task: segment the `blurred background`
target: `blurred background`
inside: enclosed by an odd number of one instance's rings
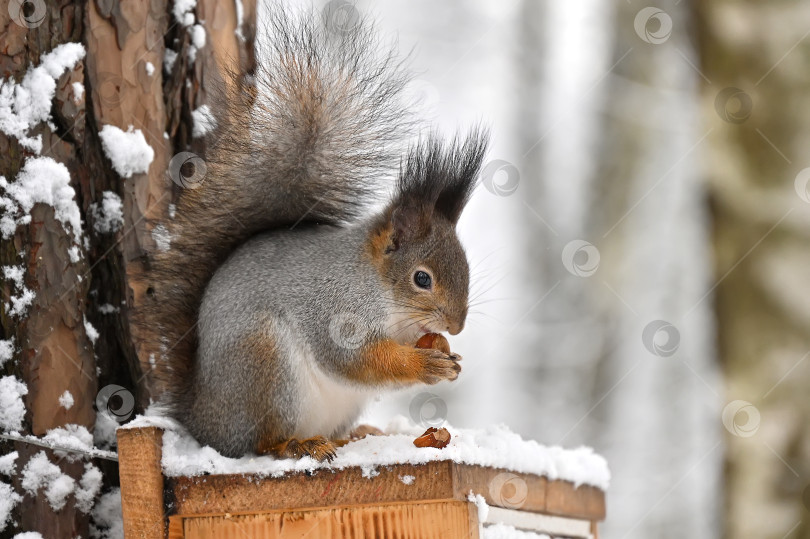
[[[358,11],[375,15],[412,55],[418,74],[411,91],[423,109],[447,134],[481,120],[493,127],[493,147],[479,188],[459,227],[473,267],[474,306],[466,330],[451,343],[466,358],[460,380],[377,403],[368,418],[382,424],[396,412],[426,423],[446,420],[470,428],[501,421],[523,435],[551,445],[591,445],[608,459],[612,474],[604,538],[810,537],[810,331],[810,191],[810,22],[810,3],[798,2],[671,1],[650,6],[637,0],[417,2],[357,3]]]
[[[469,0],[389,2],[314,0],[315,8],[335,30],[370,15],[410,58],[416,76],[406,95],[424,118],[448,135],[482,121],[492,128],[493,140],[480,185],[458,227],[473,267],[472,308],[465,331],[451,341],[465,359],[459,380],[379,399],[367,413],[366,421],[382,426],[399,413],[425,425],[483,427],[497,422],[546,445],[591,446],[607,458],[612,473],[602,537],[610,539],[686,538],[810,539],[810,25],[810,1],[664,0],[652,6],[638,0]],[[197,123],[224,68],[248,76],[255,66],[255,16],[271,5],[263,0],[151,0],[147,2],[60,0],[10,0],[0,8],[0,156],[0,174],[13,184],[24,169],[54,158],[82,221],[79,231],[60,223],[47,199],[13,216],[0,240],[1,292],[11,303],[0,302],[0,375],[17,393],[0,395],[4,404],[0,456],[16,460],[17,472],[44,453],[62,484],[78,485],[89,472],[98,477],[85,505],[71,496],[63,509],[53,509],[44,488],[24,488],[21,472],[0,479],[0,538],[35,529],[45,537],[121,537],[117,465],[112,454],[116,425],[143,411],[155,395],[147,334],[132,318],[153,292],[145,271],[162,238],[160,221],[170,218],[181,183],[168,181],[167,169],[204,150]],[[125,175],[114,169],[98,133],[109,126],[137,131],[155,154],[144,170]],[[83,435],[75,462],[45,443],[49,434],[66,430]],[[86,55],[65,66],[40,67],[54,48],[81,42]],[[40,136],[41,153],[21,140]],[[22,106],[37,98],[37,114]],[[278,0],[309,7],[310,0]]]

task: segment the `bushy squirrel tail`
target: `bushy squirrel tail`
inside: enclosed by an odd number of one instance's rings
[[[357,20],[353,28],[330,28],[318,13],[295,16],[274,5],[263,41],[256,44],[259,67],[254,77],[232,77],[210,106],[218,126],[207,138],[204,161],[173,159],[168,174],[182,186],[173,219],[165,223],[170,241],[168,250],[157,252],[147,274],[152,286],[138,319],[147,326],[147,346],[154,351],[157,362],[155,377],[166,393],[168,406],[181,406],[188,393],[196,349],[196,320],[203,292],[214,271],[239,244],[259,232],[316,222],[334,224],[355,220],[366,205],[376,201],[385,176],[395,176],[406,140],[413,130],[400,96],[408,77],[391,46],[381,45],[370,22]]]

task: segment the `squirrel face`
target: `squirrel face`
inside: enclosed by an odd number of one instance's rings
[[[412,326],[409,333],[415,333],[416,338],[428,332],[459,334],[464,327],[468,309],[469,279],[469,268],[465,253],[456,235],[453,225],[448,222],[434,222],[429,231],[422,237],[413,240],[396,251],[388,253],[391,258],[386,277],[392,285],[393,301],[396,309],[408,313],[408,321]]]
[[[368,243],[372,262],[377,268],[390,298],[389,334],[401,342],[415,342],[422,334],[449,332],[454,335],[463,329],[468,309],[469,268],[466,256],[455,231],[456,224],[473,191],[486,147],[486,133],[475,128],[464,141],[455,139],[448,145],[431,136],[412,148],[401,171],[395,196],[386,209],[373,221]]]
[[[469,279],[469,266],[462,246],[456,234],[454,224],[435,214],[428,225],[409,229],[407,233],[398,232],[395,224],[397,217],[376,229],[372,236],[372,258],[390,295],[389,302],[389,330],[392,337],[401,342],[413,343],[423,334],[448,332],[453,335],[458,334],[464,327],[468,309]]]

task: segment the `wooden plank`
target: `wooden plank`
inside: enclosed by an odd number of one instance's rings
[[[507,470],[460,464],[449,461],[439,461],[418,465],[404,464],[378,468],[379,475],[372,478],[364,477],[359,467],[342,470],[318,470],[310,474],[297,473],[278,478],[258,478],[248,475],[222,475],[168,478],[168,484],[174,494],[176,513],[195,514],[218,512],[263,511],[292,507],[308,507],[329,505],[402,502],[429,499],[454,499],[465,502],[470,491],[483,495],[489,505],[512,509],[593,520],[605,520],[604,492],[594,487],[584,486],[575,489],[572,483],[564,481],[551,481],[536,475],[511,472]],[[406,485],[400,478],[413,475],[413,483]]]
[[[498,507],[489,507],[484,526],[501,523],[511,526],[517,529],[557,537],[584,539],[591,539],[592,522],[584,519],[577,519]]]
[[[484,497],[488,505],[493,506],[537,512],[545,511],[546,505],[546,494],[549,483],[546,478],[536,475],[511,472],[507,470],[456,463],[453,463],[453,482],[454,498],[459,499],[466,499],[471,491]]]
[[[253,513],[186,516],[171,516],[173,528],[180,519],[185,539],[241,539],[247,537],[256,539],[305,538],[361,539],[366,538],[429,539],[460,538],[477,539],[479,528],[476,506],[472,503],[453,500],[428,501],[381,505],[374,504]]]
[[[594,486],[582,485],[577,488],[570,482],[560,481],[550,482],[546,495],[546,507],[544,513],[602,521],[606,514],[605,493]]]
[[[222,513],[226,512],[263,511],[293,507],[308,507],[355,504],[412,501],[428,499],[453,499],[451,462],[429,462],[424,465],[400,465],[378,468],[379,475],[372,478],[364,477],[360,468],[351,468],[344,470],[317,470],[310,474],[302,473],[291,474],[280,478],[258,478],[248,475],[221,475],[169,478],[168,482],[174,495],[177,514]],[[401,478],[407,476],[416,477],[410,485],[405,484]]]
[[[163,539],[166,531],[163,492],[163,478],[161,465],[162,445],[162,430],[154,427],[132,429],[118,429],[117,434],[120,480],[125,539]]]

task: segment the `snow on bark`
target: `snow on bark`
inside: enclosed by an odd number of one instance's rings
[[[12,375],[0,378],[0,427],[3,431],[12,432],[17,432],[22,429],[25,412],[25,407],[22,397],[26,395],[28,391],[26,384],[22,382],[14,376]]]
[[[35,204],[41,203],[53,206],[56,219],[62,223],[66,231],[72,232],[76,243],[81,243],[81,216],[75,200],[75,191],[70,185],[70,175],[66,166],[48,157],[39,157],[26,160],[24,165],[14,182],[10,183],[0,175],[0,186],[5,192],[7,196],[0,196],[0,207],[5,210],[0,222],[0,230],[4,238],[10,238],[18,225],[30,223],[30,212]]]
[[[104,126],[99,133],[104,151],[111,162],[114,170],[122,177],[129,178],[134,174],[146,173],[154,158],[154,151],[147,142],[141,130],[130,126],[126,132],[115,126],[109,124]]]
[[[19,85],[12,80],[4,80],[0,85],[0,130],[7,135],[17,138],[24,147],[39,154],[42,148],[41,136],[28,137],[27,132],[33,127],[41,122],[50,120],[51,105],[56,89],[56,80],[67,70],[72,69],[85,55],[85,48],[80,43],[67,43],[58,46],[42,57],[40,65],[29,69]]]

